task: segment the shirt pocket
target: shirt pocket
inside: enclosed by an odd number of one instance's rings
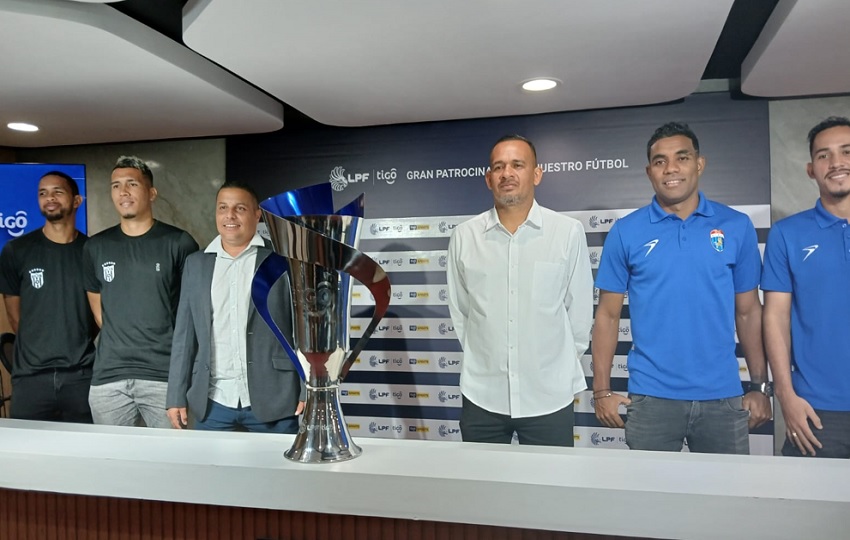
[[[534,264],[532,287],[532,298],[534,305],[546,311],[555,310],[563,307],[565,284],[566,264],[557,262],[545,262],[541,261]]]

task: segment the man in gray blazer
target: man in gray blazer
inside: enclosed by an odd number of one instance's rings
[[[192,413],[195,429],[233,431],[240,427],[249,431],[285,433],[297,433],[298,427],[297,416],[303,408],[303,384],[281,345],[253,306],[250,291],[255,268],[271,253],[271,249],[256,232],[260,217],[258,198],[250,185],[229,181],[218,190],[216,201],[216,223],[219,234],[203,252],[196,252],[186,259],[172,348],[166,403],[168,417],[176,429],[188,427],[188,408]],[[270,306],[284,335],[291,335],[291,299],[283,279],[273,290]]]

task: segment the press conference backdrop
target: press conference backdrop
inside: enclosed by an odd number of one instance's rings
[[[86,181],[84,165],[61,164],[0,164],[0,224],[0,250],[9,241],[42,227],[46,221],[40,212],[38,201],[38,186],[40,178],[47,172],[58,171],[66,173],[77,182],[83,201],[76,215],[76,226],[83,234],[87,232],[85,185]]]
[[[518,133],[534,141],[544,176],[535,193],[539,203],[583,222],[595,274],[606,235],[616,220],[649,203],[653,193],[645,173],[647,141],[657,126],[672,120],[688,122],[698,136],[707,164],[700,188],[710,198],[728,204],[749,215],[757,229],[762,250],[770,224],[768,107],[765,102],[733,100],[726,94],[702,94],[665,106],[357,129],[327,129],[314,133],[239,138],[228,143],[228,178],[250,179],[263,197],[317,182],[331,182],[339,208],[365,191],[367,215],[359,247],[377,260],[389,273],[393,289],[390,309],[342,386],[343,406],[352,435],[460,441],[459,421],[461,398],[459,378],[462,353],[448,312],[445,268],[448,240],[457,224],[492,207],[492,198],[484,183],[490,148],[501,135]],[[575,446],[626,448],[622,430],[601,427],[594,415],[591,391],[576,396]],[[625,300],[611,388],[625,394],[628,380],[627,356],[631,341],[628,299]],[[366,288],[358,285],[353,288],[352,338],[361,336],[368,323],[373,303]],[[772,425],[763,426],[751,434],[752,453],[773,454]],[[590,352],[581,359],[589,388],[593,384]],[[738,355],[742,382],[750,379],[739,346]]]

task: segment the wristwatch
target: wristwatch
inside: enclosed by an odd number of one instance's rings
[[[769,382],[764,382],[760,383],[750,382],[748,389],[749,392],[759,392],[763,394],[768,397],[772,397],[774,395],[773,388],[773,383]]]

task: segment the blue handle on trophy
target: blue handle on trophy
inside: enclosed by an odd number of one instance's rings
[[[292,362],[302,380],[306,380],[306,375],[292,346],[281,330],[271,314],[268,305],[272,287],[285,274],[289,271],[289,265],[285,257],[272,253],[258,266],[252,285],[252,298],[257,311],[269,327],[282,346]]]
[[[311,231],[305,231],[305,233],[320,236],[325,242],[338,244],[335,248],[342,256],[340,262],[345,261],[341,268],[333,269],[350,275],[365,285],[375,299],[376,303],[372,318],[366,329],[345,360],[340,373],[340,381],[344,378],[353,363],[363,349],[388,309],[390,294],[390,286],[388,276],[374,260],[357,250]],[[258,312],[270,328],[295,366],[302,380],[308,379],[296,352],[275,321],[268,306],[268,300],[273,286],[282,276],[290,271],[290,265],[285,257],[272,253],[258,266],[252,286],[252,298]]]

